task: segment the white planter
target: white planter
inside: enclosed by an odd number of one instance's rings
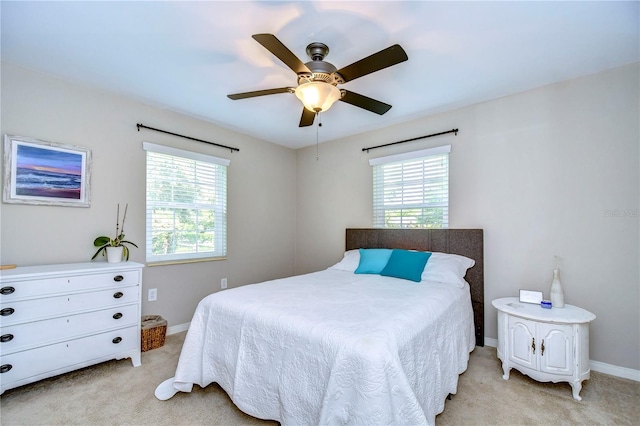
[[[123,246],[119,246],[117,247],[106,247],[107,257],[107,262],[110,263],[118,263],[122,261],[123,257]]]

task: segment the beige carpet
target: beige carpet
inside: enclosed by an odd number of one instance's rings
[[[276,424],[247,416],[236,408],[222,389],[214,384],[202,389],[198,387],[190,394],[179,394],[167,401],[158,401],[153,395],[156,385],[173,375],[185,333],[168,336],[164,347],[143,353],[141,367],[133,368],[129,360],[112,361],[7,391],[0,398],[0,421],[2,425],[237,425]],[[437,425],[640,425],[640,383],[593,372],[590,380],[585,382],[581,394],[583,401],[573,401],[569,384],[541,384],[513,370],[509,381],[503,381],[500,364],[495,355],[495,348],[486,347],[474,349],[468,370],[460,377],[458,393],[446,402],[445,410],[436,419]]]

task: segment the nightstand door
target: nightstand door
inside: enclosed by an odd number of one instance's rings
[[[508,322],[509,338],[508,346],[509,344],[509,361],[533,369],[538,369],[537,357],[536,355],[539,350],[539,342],[537,341],[535,332],[536,326],[535,322],[516,317],[509,316]]]
[[[569,325],[538,323],[538,335],[541,340],[540,345],[540,370],[547,373],[563,375],[572,375],[574,371],[573,361],[574,359],[574,340],[573,326]]]

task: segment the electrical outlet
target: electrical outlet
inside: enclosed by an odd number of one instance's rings
[[[221,289],[226,289],[227,287],[227,278],[222,278],[220,282]]]
[[[148,300],[149,302],[158,300],[157,299],[157,289],[155,288],[148,290]]]

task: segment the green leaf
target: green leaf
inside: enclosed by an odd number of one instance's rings
[[[109,237],[103,236],[99,236],[101,237],[97,237],[94,241],[94,246],[98,247],[110,244],[111,240]]]
[[[101,247],[96,251],[96,252],[91,259],[92,260],[94,260],[102,250],[104,257],[104,251],[106,251],[106,245]]]

